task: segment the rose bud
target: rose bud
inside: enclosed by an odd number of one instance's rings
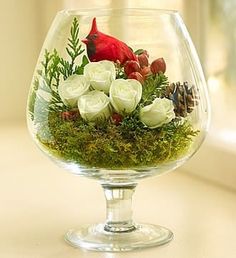
[[[92,90],[86,94],[79,97],[78,102],[78,108],[81,116],[85,121],[92,122],[99,120],[104,120],[110,118],[111,114],[110,98],[109,100],[109,98],[104,92],[96,90]]]
[[[136,108],[140,101],[142,96],[142,84],[138,81],[134,79],[115,79],[111,84],[109,95],[109,100],[116,112],[117,113],[122,114],[124,113],[129,114],[133,112]]]
[[[144,79],[142,75],[138,72],[134,72],[130,74],[129,73],[128,79],[134,79],[138,81],[142,84],[144,83]]]
[[[150,75],[151,75],[151,72],[150,67],[145,67],[143,68],[142,68],[140,72],[143,77],[145,78]]]
[[[139,55],[138,58],[139,63],[141,67],[141,68],[149,66],[148,65],[148,58],[146,54],[143,53]]]
[[[165,124],[168,124],[171,120],[175,118],[174,105],[172,101],[166,98],[157,98],[153,100],[153,102],[149,105],[145,106],[140,109],[140,113],[139,115],[141,122],[150,128],[156,128],[160,127]]]
[[[152,73],[155,74],[159,73],[160,72],[165,73],[166,69],[166,64],[163,58],[159,58],[155,60],[151,63],[151,64],[150,68]]]
[[[130,60],[132,61],[127,61],[124,67],[124,70],[127,76],[132,73],[134,72],[138,72],[140,70],[140,66],[138,62],[136,61]]]
[[[121,123],[123,119],[123,118],[120,114],[116,113],[114,113],[111,118],[112,122],[116,125],[122,124]]]

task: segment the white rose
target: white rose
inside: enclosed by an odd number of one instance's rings
[[[82,95],[78,100],[78,108],[81,115],[84,120],[89,121],[95,121],[99,119],[106,119],[111,115],[110,100],[108,96],[104,93],[100,91],[94,90],[85,95]]]
[[[161,126],[164,124],[168,123],[173,119],[175,118],[174,107],[173,103],[171,100],[164,98],[156,98],[153,102],[153,103],[142,108],[141,107],[140,114],[140,120],[147,126],[151,128],[156,128]]]
[[[114,81],[113,81],[110,88],[110,96],[111,102],[115,110],[119,113],[130,113],[134,111],[141,99],[142,93],[142,86],[140,82],[134,79],[126,79],[128,80],[122,79],[118,79]]]
[[[84,75],[87,77],[91,84],[94,89],[97,90],[103,91],[108,94],[112,81],[116,79],[116,72],[114,63],[110,61],[104,60],[103,61],[97,62],[91,62],[87,64],[84,68]]]
[[[90,86],[89,82],[84,75],[79,75],[75,74],[69,77],[59,85],[58,90],[59,95],[64,103],[69,106],[74,107],[77,105],[78,98],[82,95],[87,93],[89,90],[89,86]]]

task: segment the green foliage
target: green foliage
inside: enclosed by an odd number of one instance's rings
[[[172,161],[183,156],[187,153],[192,142],[192,138],[198,134],[192,129],[191,125],[187,122],[182,123],[173,121],[157,129],[151,129],[143,127],[135,128],[129,128],[131,122],[123,121],[121,126],[116,126],[110,122],[98,124],[90,123],[86,123],[80,118],[75,121],[65,121],[61,119],[59,113],[50,113],[48,128],[53,139],[47,140],[41,137],[39,131],[37,136],[42,145],[46,148],[53,154],[66,161],[72,162],[89,167],[94,167],[112,169],[124,169],[131,168],[150,167],[157,166],[163,163]]]
[[[77,18],[74,18],[71,29],[70,33],[71,37],[68,39],[69,43],[68,42],[68,47],[66,47],[66,50],[68,54],[71,58],[71,71],[73,71],[73,67],[75,59],[81,54],[84,52],[84,49],[81,49],[83,45],[79,44],[79,23]]]
[[[154,99],[158,97],[161,97],[165,91],[168,84],[169,84],[167,76],[166,76],[162,73],[158,73],[160,74],[155,74],[149,75],[147,79],[145,81],[143,87],[143,91],[142,96],[141,103],[143,106],[151,104]]]
[[[65,110],[66,108],[62,101],[61,100],[57,90],[59,85],[60,79],[60,70],[59,72],[60,58],[58,52],[54,49],[52,53],[49,53],[46,49],[45,51],[44,60],[42,63],[43,69],[39,74],[40,78],[41,76],[40,82],[41,80],[40,88],[46,92],[50,93],[50,103],[48,103],[48,106],[49,110],[53,110],[55,111],[59,109],[60,110]]]
[[[144,124],[140,121],[139,117],[140,107],[138,106],[131,114],[124,116],[123,120],[120,126],[121,131],[123,136],[127,138],[131,138],[134,136],[132,135],[138,133],[141,131],[145,128]]]
[[[51,53],[46,48],[43,61],[41,62],[42,68],[41,70],[38,70],[38,76],[36,76],[34,81],[33,88],[29,101],[29,110],[32,120],[35,120],[36,123],[41,121],[45,118],[45,114],[51,111],[64,111],[68,109],[64,104],[61,99],[58,93],[58,87],[61,79],[65,80],[66,79],[73,74],[82,74],[85,65],[89,62],[87,57],[84,54],[82,61],[80,65],[76,64],[75,62],[78,56],[80,56],[84,51],[80,43],[79,38],[79,23],[77,19],[78,18],[74,18],[70,31],[70,35],[66,49],[67,53],[69,57],[69,61],[62,58],[59,54],[55,48]],[[46,93],[50,96],[49,100],[37,93],[39,89]],[[34,107],[37,103],[37,108]]]
[[[45,86],[48,86],[51,90],[52,88],[52,86],[58,86],[59,82],[60,73],[58,68],[60,63],[60,58],[55,48],[52,53],[51,53],[46,50],[45,49],[44,59],[41,63],[43,67],[43,70],[38,73],[40,77],[41,76],[45,80],[46,84]],[[47,91],[47,88],[45,88],[43,89]]]
[[[78,73],[76,74],[81,74],[82,71],[83,73],[83,68],[88,62],[87,56],[83,56],[82,62],[81,66],[75,64],[75,59],[85,51],[80,43],[79,38],[79,23],[77,19],[78,18],[74,18],[70,32],[70,38],[68,38],[68,45],[66,48],[66,50],[70,58],[70,61],[65,60],[62,58],[60,58],[60,62],[61,66],[59,69],[62,75],[64,80],[66,79],[73,74]]]
[[[86,65],[90,62],[89,61],[86,55],[84,55],[82,59],[82,64],[80,65],[76,65],[75,68],[74,73],[77,74],[83,74],[85,65]]]
[[[145,52],[145,50],[143,49],[137,49],[134,53],[135,55],[139,55]]]
[[[124,66],[118,63],[115,63],[116,73],[116,79],[126,79],[127,77],[125,74],[124,70]]]

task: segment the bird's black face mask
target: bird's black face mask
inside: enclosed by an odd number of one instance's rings
[[[91,34],[93,35],[89,35],[85,38],[88,40],[87,47],[87,53],[89,58],[91,58],[96,52],[96,47],[94,41],[94,39],[95,41],[98,35],[96,34]]]

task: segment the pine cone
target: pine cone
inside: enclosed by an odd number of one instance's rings
[[[180,82],[176,82],[178,83],[172,83],[168,86],[167,87],[163,97],[165,97],[173,101],[174,106],[175,108],[174,109],[176,116],[186,117],[188,113],[191,113],[196,105],[198,104],[198,97],[196,89],[194,85],[190,87],[189,87],[187,82],[184,82],[181,86]]]

